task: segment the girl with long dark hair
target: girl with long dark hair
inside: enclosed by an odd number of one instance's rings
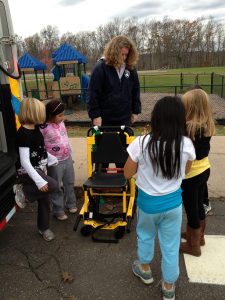
[[[152,273],[149,264],[152,260],[154,255],[154,240],[158,229],[158,235],[162,256],[162,275],[163,273],[162,288],[164,299],[175,299],[175,282],[179,275],[179,251],[182,215],[182,193],[181,186],[182,180],[189,171],[191,167],[192,162],[195,158],[195,150],[192,142],[187,136],[185,118],[185,109],[181,100],[175,97],[164,97],[157,102],[153,110],[151,118],[151,133],[137,138],[127,149],[129,156],[124,169],[124,176],[129,179],[137,172],[136,183],[139,189],[137,201],[138,207],[137,235],[138,235],[138,260],[133,263],[132,269],[135,275],[141,278],[144,283],[149,284],[153,282]]]

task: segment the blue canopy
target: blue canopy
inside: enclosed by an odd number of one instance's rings
[[[38,70],[46,70],[47,68],[46,64],[43,63],[28,53],[26,52],[18,61],[19,66],[23,69],[28,68],[32,68],[37,71]]]
[[[55,58],[58,54],[59,56],[59,52],[60,54],[64,49],[65,51],[65,49],[68,45],[65,41],[57,50],[52,53],[52,58]]]
[[[66,43],[65,43],[53,53],[52,56],[52,58],[54,54],[53,64],[54,66],[58,62],[64,61],[68,61],[68,65],[70,61],[78,61],[78,63],[87,63],[88,61],[88,59],[86,57],[76,50],[71,46]],[[56,55],[57,53],[57,57]]]

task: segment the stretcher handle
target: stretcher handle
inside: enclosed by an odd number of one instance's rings
[[[129,129],[131,131],[131,135],[129,136],[134,136],[134,134],[133,130],[130,126],[123,125],[119,126],[100,126],[98,127],[101,132],[101,129],[115,129],[120,131],[121,130]],[[92,131],[93,130],[95,126],[94,126],[90,128],[87,133],[87,136],[89,136],[90,131]]]
[[[105,171],[124,171],[124,168],[103,168],[100,170]]]

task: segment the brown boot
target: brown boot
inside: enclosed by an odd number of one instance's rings
[[[206,220],[207,219],[203,220],[200,221],[201,229],[200,245],[200,246],[204,246],[205,244],[204,234],[206,226]],[[181,231],[181,238],[182,238],[186,240],[187,240],[187,231],[183,231],[182,233]]]
[[[201,227],[197,229],[194,229],[190,228],[187,224],[187,241],[185,242],[181,242],[180,245],[180,250],[178,251],[195,256],[201,256],[200,240],[201,234]]]
[[[206,219],[204,220],[200,220],[201,228],[201,232],[200,245],[203,246],[205,245],[204,232],[205,232],[206,224]]]
[[[187,229],[188,225],[186,225],[186,231],[182,231],[181,234],[181,238],[182,238],[186,240],[187,240]]]

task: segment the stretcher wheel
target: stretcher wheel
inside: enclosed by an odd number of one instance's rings
[[[114,235],[115,239],[121,239],[123,237],[125,230],[125,226],[121,226],[117,227],[114,231]]]
[[[92,226],[90,225],[86,225],[82,227],[80,231],[82,235],[86,237],[90,235],[91,233]]]

